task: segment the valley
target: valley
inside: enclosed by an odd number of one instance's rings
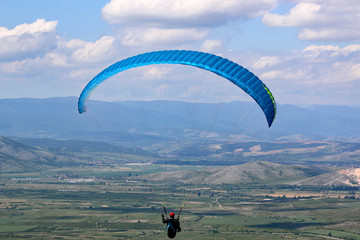
[[[360,207],[359,188],[349,187],[336,188],[327,186],[291,186],[267,179],[267,183],[255,184],[211,184],[207,182],[188,182],[176,181],[178,165],[130,165],[106,167],[55,168],[37,172],[2,174],[0,180],[1,191],[0,196],[0,239],[20,239],[24,238],[37,239],[82,239],[86,238],[101,239],[167,239],[165,227],[161,222],[160,209],[165,204],[168,211],[178,212],[183,203],[184,207],[181,216],[181,226],[183,230],[177,235],[178,239],[323,239],[330,237],[337,239],[356,239],[360,237],[358,216]],[[199,175],[196,171],[204,171],[201,166],[183,169],[193,176]],[[152,178],[153,174],[164,175],[172,173],[173,181]],[[207,169],[211,172],[215,169]]]

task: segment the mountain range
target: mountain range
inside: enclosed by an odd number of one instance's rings
[[[63,98],[33,99],[28,98],[16,99],[0,99],[0,136],[39,138],[75,139],[99,141],[120,142],[124,144],[141,146],[150,142],[163,142],[172,139],[198,139],[202,140],[221,139],[230,141],[245,140],[343,140],[360,141],[360,106],[326,106],[320,105],[305,107],[278,104],[277,116],[272,127],[267,129],[266,119],[260,109],[255,103],[241,102],[217,103],[195,103],[171,101],[130,101],[114,102],[88,101],[88,112],[80,115],[77,111],[77,97],[65,97]]]

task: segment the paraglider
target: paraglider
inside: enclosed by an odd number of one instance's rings
[[[103,82],[116,74],[129,69],[147,65],[158,64],[178,64],[192,66],[212,72],[230,81],[244,91],[256,101],[264,113],[269,127],[271,127],[276,115],[276,102],[270,90],[260,79],[247,69],[225,58],[212,54],[202,52],[185,50],[166,50],[162,51],[158,51],[145,53],[127,58],[113,64],[105,69],[97,75],[86,85],[81,94],[78,101],[78,110],[80,114],[86,112],[86,103],[92,91]],[[167,232],[169,238],[174,238],[177,232],[181,231],[179,218],[184,205],[183,203],[176,219],[174,212],[170,213],[170,218],[165,218],[164,214],[161,214],[163,223],[167,224]],[[163,205],[163,210],[166,216],[166,210]]]
[[[160,51],[150,52],[134,56],[120,61],[112,65],[105,69],[92,79],[83,90],[79,98],[78,105],[78,110],[80,114],[86,111],[86,103],[92,91],[99,85],[107,79],[122,71],[133,68],[147,65],[158,64],[179,64],[192,66],[209,71],[229,80],[244,91],[254,99],[261,108],[265,115],[269,128],[272,124],[276,115],[276,102],[271,92],[261,80],[251,72],[245,68],[229,60],[216,55],[202,52],[183,50],[166,50]]]

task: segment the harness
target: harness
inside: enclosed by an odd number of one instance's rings
[[[169,231],[169,227],[171,231],[176,232],[175,227],[174,229],[173,223],[169,222],[167,225],[167,231]]]

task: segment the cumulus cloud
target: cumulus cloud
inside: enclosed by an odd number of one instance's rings
[[[300,3],[290,10],[288,14],[283,15],[271,13],[265,14],[263,18],[263,22],[269,26],[292,27],[296,26],[297,27],[301,27],[308,26],[314,24],[314,23],[318,25],[325,22],[325,15],[319,11],[323,8],[318,4],[308,2],[304,2]]]
[[[275,56],[276,61],[272,64],[258,64],[266,62],[265,59],[273,59],[270,57],[263,57],[256,63],[263,68],[259,68],[260,74],[260,78],[267,82],[276,89],[275,94],[280,98],[286,98],[288,103],[299,104],[321,104],[325,103],[330,104],[351,104],[352,99],[343,94],[349,94],[355,97],[360,81],[360,65],[358,59],[360,59],[360,45],[349,45],[345,47],[341,47],[332,45],[313,45],[305,48],[301,51],[284,56]]]
[[[110,23],[115,24],[138,26],[162,27],[167,28],[202,27],[216,26],[223,25],[232,20],[254,18],[260,16],[275,7],[278,0],[254,0],[250,1],[246,0],[196,0],[169,0],[165,1],[161,0],[112,0],[104,6],[102,10],[102,15],[104,19]]]
[[[29,58],[34,58],[45,55],[46,53],[55,48],[56,48],[57,44],[56,28],[58,21],[50,21],[48,22],[44,19],[39,19],[34,22],[30,24],[23,24],[19,25],[12,29],[8,29],[4,27],[0,27],[0,61],[8,61],[19,60]]]
[[[73,43],[74,44],[82,47],[73,53],[73,55],[74,59],[81,62],[98,62],[102,61],[107,60],[116,54],[115,47],[114,48],[115,42],[115,37],[105,36],[99,40],[95,42],[88,42],[84,43],[78,42],[71,42],[67,45],[73,47]]]
[[[360,50],[360,45],[349,45],[342,48],[332,45],[313,45],[305,48],[293,56],[282,59],[275,57],[273,58],[278,59],[275,64],[266,66],[265,69],[271,69],[270,71],[266,71],[262,74],[274,79],[282,76],[285,78],[294,79],[307,79],[311,81],[311,84],[318,83],[324,83],[337,84],[343,82],[360,81],[357,66],[359,66]],[[304,74],[298,74],[299,70],[307,72]],[[257,62],[263,62],[262,58]]]
[[[17,26],[13,29],[10,30],[4,27],[0,27],[0,38],[11,36],[15,35],[18,36],[25,34],[32,34],[40,32],[51,32],[55,31],[58,22],[54,21],[46,22],[45,19],[38,19],[33,23],[29,24],[25,23]]]
[[[126,46],[140,46],[145,44],[149,46],[164,45],[168,46],[173,45],[180,46],[191,43],[199,43],[207,37],[211,27],[223,26],[232,21],[255,18],[262,15],[275,7],[278,0],[209,0],[169,0],[165,1],[161,0],[111,0],[102,8],[102,16],[109,23],[118,25],[122,36],[122,43]],[[208,45],[215,42],[204,42],[203,48],[218,47],[214,45]]]
[[[192,28],[186,29],[172,29],[150,28],[146,29],[138,28],[134,28],[132,29],[127,29],[127,33],[122,40],[122,44],[126,46],[139,46],[151,44],[152,45],[163,45],[169,43],[174,44],[189,43],[200,40],[207,36],[209,30],[200,30]]]
[[[314,40],[331,41],[335,40],[339,41],[346,40],[354,41],[359,39],[360,35],[359,29],[360,27],[360,5],[358,0],[344,0],[340,1],[330,0],[309,0],[307,1],[300,1],[286,14],[266,13],[263,18],[263,22],[267,25],[273,27],[297,27],[301,29],[297,37],[302,40]]]
[[[26,82],[34,81],[35,82],[49,80],[49,82],[60,82],[73,80],[86,79],[94,75],[96,71],[99,71],[98,66],[100,62],[109,61],[113,60],[115,55],[119,53],[118,43],[114,37],[105,36],[94,42],[89,42],[78,39],[74,39],[66,40],[57,35],[56,28],[58,21],[52,21],[49,22],[43,19],[39,19],[34,22],[21,24],[12,29],[8,29],[4,27],[0,27],[0,72],[1,76],[0,81],[5,82],[10,82],[16,79],[22,79]]]
[[[303,50],[303,56],[309,58],[317,58],[321,53],[322,57],[321,58],[325,59],[329,57],[332,59],[337,56],[348,56],[352,54],[359,54],[360,52],[360,45],[349,45],[342,48],[338,46],[330,45],[311,45],[307,47]]]
[[[169,70],[169,68],[156,66],[151,66],[153,67],[149,67],[149,68],[143,75],[145,79],[154,78],[160,79],[164,77],[164,76]]]
[[[323,29],[305,29],[300,32],[298,36],[300,40],[312,40],[317,41],[315,40],[325,41],[329,40],[342,41],[357,41],[360,37],[360,32],[356,30],[358,29],[352,28],[339,28],[337,29],[333,28],[327,28]],[[357,27],[360,27],[360,23],[359,26]]]
[[[222,46],[222,40],[211,40],[209,39],[207,40],[202,44],[201,51],[208,52],[216,51],[217,50],[221,48]]]
[[[279,58],[276,56],[266,56],[262,57],[257,61],[253,64],[253,68],[255,69],[259,69],[263,68],[267,66],[271,66],[277,64],[279,62]]]
[[[358,67],[360,66],[358,59],[360,59],[360,45],[350,45],[343,48],[337,46],[333,46],[310,46],[304,49],[303,54],[307,60],[312,61],[317,61],[322,68],[324,77],[321,82],[329,84],[335,84],[353,82],[360,82],[360,72]]]

